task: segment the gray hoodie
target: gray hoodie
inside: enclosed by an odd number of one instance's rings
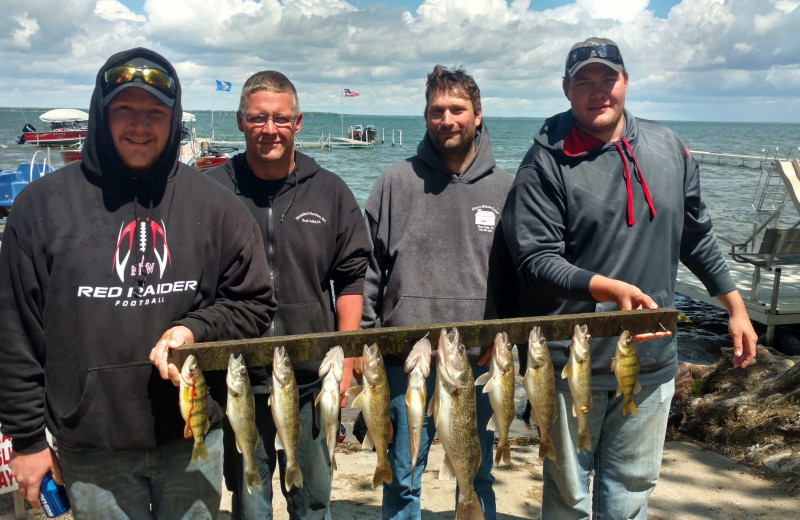
[[[632,284],[651,296],[660,307],[674,307],[678,261],[684,263],[704,284],[713,296],[736,289],[713,232],[711,219],[700,193],[699,168],[683,142],[664,124],[635,118],[626,110],[622,139],[574,156],[564,151],[564,139],[575,122],[571,110],[546,120],[522,162],[503,212],[504,234],[518,273],[530,290],[528,306],[521,314],[561,314],[616,310],[616,303],[596,303],[589,292],[589,281],[596,273]],[[671,338],[655,339],[638,346],[641,369],[639,380],[642,385],[662,384],[675,377],[677,370],[677,342],[674,333]],[[610,392],[618,387],[611,368],[617,338],[593,338],[592,343],[592,389]],[[566,363],[569,342],[550,342],[550,349],[557,374]],[[566,382],[557,377],[556,385],[566,389]]]
[[[493,304],[487,305],[487,280],[490,252],[501,211],[513,178],[504,170],[497,168],[486,125],[476,130],[476,155],[461,176],[447,169],[426,133],[418,146],[417,154],[390,167],[378,178],[366,204],[365,215],[373,244],[373,251],[366,277],[362,328],[374,327],[378,318],[383,326],[407,326],[434,323],[477,320],[497,316]]]

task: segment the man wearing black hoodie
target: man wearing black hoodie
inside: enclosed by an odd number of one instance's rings
[[[294,150],[294,138],[301,131],[303,119],[295,87],[284,74],[274,71],[262,71],[251,76],[243,86],[237,118],[239,128],[245,135],[246,150],[207,174],[234,192],[250,210],[260,226],[278,302],[278,307],[269,336],[335,331],[358,330],[361,318],[364,278],[371,246],[360,209],[351,191],[340,177],[321,167],[310,157]],[[321,386],[318,370],[320,361],[293,364],[300,391],[300,421],[302,432],[298,449],[298,461],[303,477],[303,488],[282,486],[291,519],[320,520],[330,516],[331,468],[321,417],[315,415],[315,398]],[[233,491],[232,512],[234,519],[259,520],[272,517],[272,488],[270,483],[277,461],[280,465],[281,483],[285,480],[286,457],[283,450],[275,451],[275,425],[266,399],[272,385],[268,370],[262,367],[250,370],[251,383],[256,399],[256,423],[262,438],[256,448],[256,458],[263,484],[263,492],[249,492],[245,486],[242,456],[237,452],[233,432],[225,425],[225,474],[228,487]]]
[[[38,507],[38,488],[47,471],[66,485],[75,518],[217,518],[221,493],[222,440],[220,408],[216,400],[208,398],[208,459],[190,463],[193,439],[185,439],[177,388],[178,368],[168,362],[168,350],[183,344],[260,336],[269,326],[276,307],[258,225],[233,195],[178,160],[181,118],[181,88],[174,68],[161,55],[139,47],[112,55],[99,71],[91,101],[89,128],[81,160],[30,184],[18,197],[7,223],[0,258],[0,419],[3,433],[12,438],[11,468],[24,498]],[[210,389],[225,392],[224,372],[205,374]],[[47,446],[45,427],[57,440],[58,456]]]
[[[700,194],[699,168],[685,144],[666,125],[634,117],[624,106],[629,77],[618,45],[607,38],[590,38],[573,45],[566,58],[563,89],[571,108],[546,120],[520,166],[502,215],[506,241],[521,281],[531,291],[526,298],[531,314],[549,315],[674,307],[676,275],[679,261],[685,264],[729,311],[734,365],[746,368],[754,358],[757,338],[714,235],[711,218]],[[590,439],[578,435],[573,400],[566,379],[556,378],[556,421],[552,429],[557,461],[544,460],[542,518],[646,518],[648,501],[659,477],[665,431],[678,367],[677,339],[667,331],[638,336],[640,368],[633,409],[627,407],[612,367],[618,338],[594,338],[591,342],[591,397],[586,415]],[[569,341],[552,341],[549,345],[556,374],[561,374],[570,356]],[[590,473],[594,471],[593,490],[589,491]]]

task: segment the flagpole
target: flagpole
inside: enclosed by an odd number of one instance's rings
[[[343,109],[344,87],[340,87],[340,108],[341,130],[341,137],[344,137],[343,126]]]
[[[216,85],[214,89],[212,92],[212,97],[211,118],[211,141],[214,141],[214,130],[213,126],[214,116],[214,100],[216,89]]]

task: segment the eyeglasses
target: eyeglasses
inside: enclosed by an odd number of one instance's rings
[[[602,44],[598,45],[578,48],[570,52],[568,56],[566,68],[569,70],[575,65],[590,58],[594,52],[596,57],[605,59],[612,62],[620,65],[624,65],[621,53],[615,45]]]
[[[266,125],[270,119],[277,128],[290,128],[298,116],[274,115],[265,115],[261,114],[257,115],[243,115],[243,117],[253,128],[260,128]]]
[[[111,85],[118,85],[128,83],[136,80],[137,76],[145,83],[168,92],[173,96],[175,95],[175,83],[172,77],[167,73],[157,69],[129,66],[116,66],[107,70],[104,75],[106,84]]]

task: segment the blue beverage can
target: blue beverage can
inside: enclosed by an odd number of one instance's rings
[[[41,485],[40,490],[39,499],[43,510],[47,518],[55,518],[61,516],[69,510],[70,506],[66,490],[64,486],[56,484],[52,477],[52,475],[49,471],[45,476]]]

